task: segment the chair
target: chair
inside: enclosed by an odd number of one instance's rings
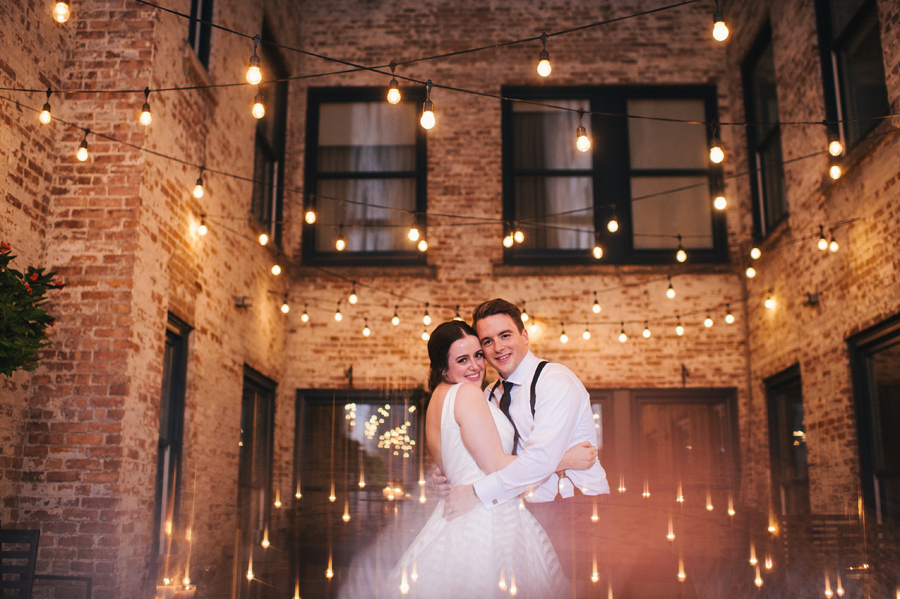
[[[4,597],[13,597],[31,599],[40,530],[0,529],[0,594]]]

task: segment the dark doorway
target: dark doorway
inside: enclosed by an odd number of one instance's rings
[[[772,503],[782,516],[804,516],[810,514],[809,487],[806,435],[801,379],[799,365],[796,365],[778,374],[765,380],[768,410],[771,472],[772,482]]]

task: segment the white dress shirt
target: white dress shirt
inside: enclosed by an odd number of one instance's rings
[[[517,459],[506,467],[474,483],[475,492],[484,505],[490,508],[524,493],[526,500],[536,502],[553,501],[560,487],[563,497],[574,496],[574,488],[568,484],[560,485],[555,471],[566,450],[583,441],[596,445],[597,439],[589,395],[581,382],[567,367],[557,363],[547,363],[538,380],[535,395],[535,414],[532,418],[530,403],[530,393],[533,377],[540,360],[529,351],[517,368],[506,380],[514,384],[511,393],[510,415],[520,435]],[[586,496],[610,493],[605,471],[596,461],[588,470],[567,470],[566,475]],[[498,405],[503,388],[500,384],[494,393],[493,401]],[[485,389],[486,398],[491,401],[492,384]]]

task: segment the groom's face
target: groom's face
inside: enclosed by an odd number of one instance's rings
[[[496,314],[484,318],[478,321],[475,326],[486,359],[491,366],[497,370],[501,377],[505,379],[514,372],[528,352],[528,335],[526,330],[519,331],[517,326],[512,317],[506,314]]]

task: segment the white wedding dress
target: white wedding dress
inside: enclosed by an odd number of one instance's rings
[[[465,515],[449,521],[443,517],[443,501],[441,501],[408,549],[381,585],[380,598],[461,599],[473,597],[488,598],[518,596],[533,599],[554,599],[571,596],[571,587],[561,571],[556,554],[544,530],[520,501],[513,500],[489,509],[480,503]],[[456,396],[460,385],[450,388],[445,398],[441,418],[441,449],[444,471],[451,485],[474,483],[485,475],[463,444],[459,426],[453,415]],[[511,453],[514,433],[513,426],[498,408],[491,402],[491,411],[498,429],[504,451]]]

